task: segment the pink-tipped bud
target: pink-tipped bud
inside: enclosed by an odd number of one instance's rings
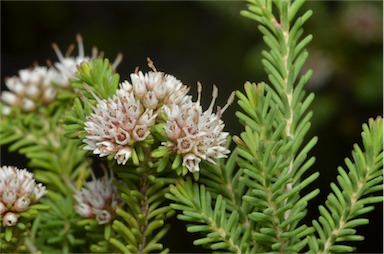
[[[158,100],[163,100],[166,95],[166,89],[165,85],[159,85],[154,87],[153,91],[155,95]]]
[[[7,106],[3,106],[2,109],[2,114],[5,115],[9,115],[11,112],[11,108]]]
[[[44,92],[43,96],[43,100],[46,102],[50,102],[54,100],[56,96],[57,92],[55,88],[51,87],[48,87]]]
[[[35,85],[30,85],[25,88],[25,92],[28,97],[36,98],[39,94],[40,93],[40,89]]]
[[[166,132],[168,137],[172,140],[176,140],[180,137],[181,133],[181,130],[175,121],[167,121],[167,123],[165,127]]]
[[[80,204],[75,206],[75,209],[78,214],[86,218],[90,218],[92,215],[92,210],[90,206],[84,203],[80,203]]]
[[[4,202],[0,202],[0,215],[1,215],[7,211],[7,207],[2,203]]]
[[[22,109],[28,112],[30,112],[36,109],[36,104],[31,100],[27,98],[23,98],[22,103]]]
[[[15,226],[18,220],[18,216],[14,213],[12,212],[8,212],[4,215],[3,220],[3,225],[6,226],[10,227],[11,226]]]
[[[110,222],[111,218],[111,214],[108,211],[104,210],[98,210],[100,211],[95,211],[96,216],[96,220],[100,223],[98,224],[105,224],[109,222]]]
[[[13,210],[19,212],[25,211],[29,206],[29,205],[31,202],[29,198],[25,196],[23,196],[18,199],[17,199],[15,203],[14,202]]]
[[[15,190],[11,191],[13,190],[7,190],[9,191],[4,191],[2,195],[2,202],[6,205],[13,204],[16,200],[17,197],[16,194]]]
[[[3,91],[1,95],[1,100],[9,105],[10,105],[14,106],[19,104],[20,100],[16,95],[8,91]]]
[[[143,79],[139,79],[141,78],[136,74],[134,74],[134,73],[130,75],[132,82],[133,86],[132,84],[135,94],[139,97],[141,97],[145,95],[147,91],[146,85],[144,84]],[[141,76],[143,76],[141,72],[140,71]]]
[[[40,183],[38,184],[36,184],[33,190],[34,196],[33,202],[37,202],[35,201],[38,200],[47,193],[46,187],[44,186]]]
[[[157,107],[158,103],[158,99],[157,99],[155,94],[151,91],[148,91],[143,100],[143,104],[145,108],[154,109]]]

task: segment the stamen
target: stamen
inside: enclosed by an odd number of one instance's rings
[[[87,92],[91,93],[94,98],[96,99],[97,103],[98,103],[103,100],[95,94],[89,85],[84,83],[83,85],[85,89],[86,91],[87,89]]]
[[[46,63],[48,67],[52,67],[53,65],[51,60],[47,59],[46,62]]]
[[[217,106],[216,113],[216,118],[218,121],[221,117],[223,112],[224,112],[224,108],[223,110],[220,106]]]
[[[71,54],[75,48],[75,45],[74,44],[70,44],[65,54],[66,59],[67,58],[70,57]]]
[[[60,61],[62,61],[64,58],[57,44],[56,43],[52,43],[52,47],[54,50],[56,54]]]
[[[94,112],[95,110],[96,112],[97,108],[89,102],[88,97],[87,99],[84,95],[80,94],[79,96],[81,100],[85,103],[90,107],[91,107]]]
[[[202,91],[202,86],[200,82],[197,82],[197,90],[198,94],[197,103],[200,104],[201,97]]]
[[[97,96],[96,95],[92,90],[90,86],[84,83],[83,85],[86,90],[90,93],[92,94],[92,96],[96,99],[97,103],[99,103],[103,100],[101,99]],[[93,111],[96,111],[97,109],[97,107],[96,107],[90,103],[87,97],[82,94],[79,94],[80,99],[85,103],[92,108]]]
[[[212,112],[213,108],[213,107],[218,96],[218,89],[216,85],[214,85],[213,88],[212,96],[212,100],[210,105],[207,111],[210,112]]]
[[[96,58],[98,54],[98,50],[97,47],[94,46],[92,49],[92,59]]]
[[[84,58],[84,47],[81,35],[79,34],[76,35],[76,41],[77,39],[79,50],[78,48],[79,52],[79,56],[80,58]]]
[[[116,68],[122,61],[123,57],[122,53],[118,53],[118,54],[115,60],[112,65],[113,69],[117,69]]]
[[[154,65],[152,60],[148,57],[147,58],[147,63],[149,68],[150,68],[155,72],[157,72],[157,70]]]
[[[233,102],[235,98],[235,92],[232,92],[227,101],[226,105],[222,108],[221,112],[223,113]]]

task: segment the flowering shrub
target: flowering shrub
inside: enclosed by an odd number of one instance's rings
[[[306,157],[317,141],[317,137],[307,139],[312,113],[308,109],[314,98],[313,94],[306,95],[304,88],[313,71],[300,72],[308,54],[305,48],[312,38],[311,34],[301,39],[303,25],[313,12],[307,11],[297,17],[304,0],[291,1],[270,1],[254,0],[243,14],[259,23],[268,50],[263,51],[263,62],[269,83],[245,83],[243,91],[233,92],[224,106],[214,109],[218,93],[217,87],[213,86],[211,103],[205,111],[202,106],[202,84],[197,84],[197,101],[192,100],[189,87],[173,76],[157,70],[151,60],[147,59],[150,70],[146,73],[136,69],[129,79],[121,81],[116,69],[121,56],[112,64],[94,49],[91,57],[86,57],[81,37],[77,36],[79,52],[77,57],[70,57],[73,46],[64,57],[57,45],[52,45],[60,61],[46,67],[39,66],[19,71],[19,77],[8,78],[5,82],[10,91],[3,91],[1,95],[2,117],[0,135],[1,144],[10,144],[10,150],[19,152],[29,158],[29,166],[33,173],[10,166],[1,166],[0,175],[1,249],[8,252],[117,252],[130,253],[169,252],[168,248],[161,243],[163,236],[170,231],[169,219],[178,212],[177,219],[187,222],[187,232],[202,234],[194,243],[213,250],[240,253],[286,252],[295,253],[306,251],[317,253],[350,252],[354,248],[340,243],[362,240],[362,236],[356,235],[356,227],[369,222],[361,216],[373,209],[372,204],[383,201],[378,191],[382,190],[382,118],[372,119],[362,127],[363,147],[355,145],[351,159],[346,159],[346,169],[340,167],[337,182],[331,184],[332,191],[324,205],[319,206],[319,217],[307,225],[303,220],[308,214],[307,204],[319,193],[318,189],[307,191],[308,186],[319,177],[319,172],[308,171],[316,159]],[[222,115],[236,98],[241,110],[235,114],[245,130],[240,134],[231,136],[226,130]],[[97,168],[108,169],[99,177]]]

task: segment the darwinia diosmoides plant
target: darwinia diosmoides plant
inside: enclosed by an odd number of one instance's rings
[[[249,9],[241,14],[258,22],[267,48],[262,54],[262,61],[269,80],[256,84],[248,82],[244,85],[244,92],[238,91],[231,94],[225,105],[216,107],[218,88],[213,85],[211,102],[205,110],[202,106],[203,85],[198,82],[196,101],[189,92],[190,88],[174,76],[157,70],[151,59],[147,59],[149,71],[134,70],[128,79],[121,79],[116,69],[122,58],[119,54],[113,64],[94,48],[90,57],[86,56],[81,36],[77,36],[78,56],[70,56],[75,46],[70,46],[65,55],[53,44],[58,60],[45,66],[34,65],[30,68],[20,70],[18,75],[5,79],[6,90],[1,93],[1,118],[0,143],[9,145],[10,151],[22,153],[28,160],[28,170],[2,165],[0,173],[0,214],[1,218],[0,247],[3,252],[105,252],[140,253],[172,251],[161,242],[165,234],[174,235],[168,219],[176,214],[179,220],[184,221],[188,232],[202,234],[192,243],[213,250],[240,253],[288,252],[295,253],[308,251],[312,253],[349,252],[354,248],[344,243],[363,239],[356,232],[356,227],[369,222],[362,216],[373,209],[373,204],[383,200],[378,191],[382,190],[382,121],[381,116],[363,125],[363,147],[354,146],[351,159],[346,159],[346,167],[338,167],[339,174],[324,205],[319,206],[319,217],[306,224],[308,202],[318,194],[319,190],[306,190],[319,174],[310,170],[316,159],[307,157],[318,138],[307,139],[312,112],[307,109],[314,98],[313,94],[306,95],[304,88],[312,72],[301,72],[308,55],[305,48],[313,36],[304,34],[302,27],[313,11],[299,12],[305,1],[271,1],[255,0],[249,2]],[[245,127],[243,132],[232,137],[226,130],[222,115],[236,98],[241,110],[236,113],[237,120]]]

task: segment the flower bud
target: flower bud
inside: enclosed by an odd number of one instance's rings
[[[90,199],[89,200],[89,201],[93,208],[100,209],[104,207],[105,203],[105,201],[101,195],[95,195]]]
[[[23,197],[18,198],[14,204],[13,209],[15,211],[20,212],[25,211],[28,207],[30,203],[31,202],[29,198],[25,196],[21,196]]]
[[[3,106],[2,109],[2,114],[5,115],[9,115],[11,112],[11,108],[7,106]]]
[[[29,85],[29,86],[25,88],[25,92],[28,97],[36,98],[39,94],[39,88],[35,85]]]
[[[2,201],[3,201],[5,205],[13,204],[15,201],[17,197],[16,195],[16,191],[14,190],[7,190],[3,192],[2,197]]]
[[[8,91],[3,91],[1,95],[1,100],[9,105],[14,106],[18,104],[19,104],[20,99],[14,94]]]
[[[168,137],[172,140],[177,140],[180,136],[181,134],[181,130],[175,121],[167,121],[165,129]]]
[[[131,74],[131,77],[130,75],[133,84],[133,88],[135,92],[135,94],[139,97],[143,97],[146,93],[147,92],[146,85],[143,83],[141,81],[137,76],[136,74]]]
[[[158,100],[163,100],[166,95],[166,87],[162,84],[160,85],[158,85],[154,87],[153,91],[155,95]]]
[[[92,216],[92,211],[90,206],[84,203],[81,203],[75,206],[75,208],[76,212],[80,215],[86,218],[88,218]]]
[[[155,109],[156,108],[158,104],[158,100],[155,95],[152,91],[148,91],[143,100],[143,104],[145,108]]]
[[[16,213],[10,212],[8,212],[4,215],[3,220],[3,225],[6,226],[10,227],[11,226],[15,226],[18,220],[18,215],[14,214]]]
[[[0,202],[0,215],[2,215],[5,211],[6,213],[7,209],[5,205],[4,206],[3,202]]]
[[[22,103],[22,109],[28,112],[30,112],[36,109],[36,104],[31,100],[27,98],[23,98]]]
[[[102,211],[97,211],[96,214],[96,219],[99,223],[100,224],[105,224],[109,222],[110,222],[111,218],[111,215],[108,211],[104,210],[100,210]]]
[[[33,201],[36,202],[34,201],[38,200],[47,193],[46,187],[44,186],[40,183],[38,184],[36,184],[33,190],[34,197]]]
[[[48,102],[53,101],[55,99],[57,92],[57,90],[56,89],[52,87],[48,87],[44,92],[43,97],[43,101]]]

